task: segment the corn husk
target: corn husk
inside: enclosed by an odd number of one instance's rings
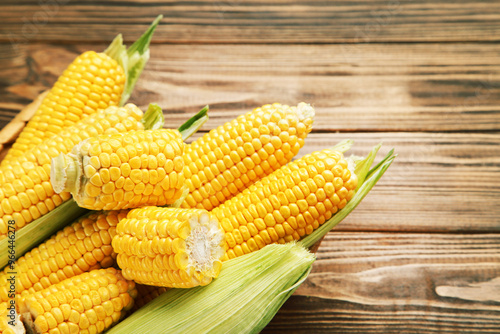
[[[309,274],[315,256],[306,249],[294,243],[282,245],[269,245],[260,250],[225,262],[219,277],[207,286],[188,289],[171,289],[154,300],[111,329],[108,333],[200,333],[258,333],[267,325],[282,305]]]

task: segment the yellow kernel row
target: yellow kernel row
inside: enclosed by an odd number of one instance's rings
[[[131,279],[138,283],[158,286],[184,288],[208,284],[213,278],[217,276],[221,268],[221,259],[224,254],[225,245],[223,232],[218,222],[206,210],[194,209],[163,208],[150,206],[143,208],[131,210],[126,219],[122,219],[117,227],[115,236],[112,242],[113,249],[118,253],[117,260],[118,265],[122,268],[124,277]]]
[[[68,192],[63,192],[59,194],[55,194],[51,185],[49,176],[50,172],[50,165],[38,166],[30,162],[26,162],[17,168],[12,170],[8,170],[4,173],[0,172],[0,204],[0,234],[6,236],[8,229],[9,221],[14,220],[16,230],[22,227],[57,207],[72,197]],[[5,178],[13,181],[4,183]]]
[[[23,296],[49,287],[66,279],[94,269],[106,268],[114,265],[116,256],[111,244],[119,220],[126,217],[127,211],[112,211],[110,212],[95,212],[81,218],[74,223],[68,226],[37,247],[20,257],[14,265],[16,273],[16,293]],[[8,287],[4,283],[0,283],[0,302],[8,301]],[[0,273],[0,282],[3,282],[9,277],[9,266]]]
[[[283,167],[252,185],[241,193],[212,211],[220,221],[222,228],[226,231],[227,253],[228,258],[233,258],[262,248],[266,245],[272,243],[282,243],[298,240],[302,237],[311,233],[339,210],[343,208],[352,197],[357,186],[357,177],[349,168],[348,164],[340,152],[329,150],[323,150],[305,156]]]
[[[121,108],[114,106],[109,107],[105,110],[101,110],[83,119],[71,126],[66,128],[54,136],[35,146],[8,164],[1,167],[0,171],[7,169],[15,169],[20,164],[28,161],[40,165],[51,164],[51,159],[62,153],[68,153],[77,144],[85,139],[102,134],[124,133],[129,131],[143,129],[143,125],[140,121],[143,115],[142,111],[133,104],[128,104]]]
[[[305,138],[312,128],[314,111],[309,105],[301,104],[297,107],[291,107],[275,103],[271,105],[265,105],[237,118],[230,122],[218,127],[186,147],[184,158],[185,165],[184,172],[186,183],[190,191],[181,207],[187,208],[192,207],[203,208],[210,210],[237,194],[252,183],[289,162],[298,152],[303,145]]]
[[[182,195],[184,186],[184,163],[182,157],[184,146],[180,133],[175,130],[155,130],[132,131],[122,134],[93,137],[82,142],[73,149],[72,153],[82,165],[75,161],[71,162],[81,169],[82,179],[75,188],[70,188],[74,198],[80,206],[95,210],[112,210],[136,207],[146,205],[159,205],[172,204]],[[53,164],[52,169],[55,175],[66,167]],[[64,190],[58,184],[54,178],[52,182],[55,190]]]
[[[165,287],[152,286],[140,284],[136,284],[137,294],[132,311],[133,312],[137,310],[165,292],[169,289]]]
[[[100,333],[119,321],[133,305],[137,293],[134,282],[126,280],[122,277],[121,272],[113,268],[94,270],[68,279],[37,292],[21,297],[19,301],[19,312],[25,317],[30,317],[33,321],[34,330],[38,333]],[[25,326],[28,319],[25,319]]]

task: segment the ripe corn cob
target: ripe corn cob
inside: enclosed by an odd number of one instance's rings
[[[59,232],[43,243],[18,259],[14,266],[16,274],[16,294],[23,296],[40,291],[64,280],[91,270],[109,267],[115,265],[116,253],[112,250],[111,242],[116,233],[116,227],[120,219],[126,218],[127,211],[110,211],[108,212],[93,212],[79,219]],[[11,276],[11,268],[7,267],[0,274],[0,303],[9,300],[7,278]]]
[[[291,107],[277,103],[270,105],[265,105],[237,118],[230,122],[218,127],[186,147],[184,158],[185,165],[184,172],[189,193],[181,207],[186,208],[202,208],[210,210],[237,194],[259,179],[269,174],[289,162],[298,152],[303,145],[307,134],[311,131],[314,114],[314,110],[309,104],[301,103],[296,107]]]
[[[124,279],[120,271],[113,268],[96,270],[73,277],[51,286],[48,288],[20,298],[19,305],[19,312],[26,327],[32,329],[34,333],[101,333],[118,322],[133,305],[137,293],[134,282]]]
[[[102,54],[91,51],[85,52],[76,58],[62,74],[42,102],[39,108],[20,134],[0,165],[5,166],[15,157],[22,155],[22,153],[39,144],[85,117],[109,106],[122,105],[126,102],[138,78],[149,58],[149,44],[153,33],[162,16],[159,16],[145,33],[127,50],[123,43],[122,36],[118,35],[108,48]]]
[[[157,130],[130,131],[124,134],[102,135],[84,140],[74,147],[69,155],[61,155],[53,159],[51,173],[51,183],[57,193],[69,191],[79,206],[94,210],[114,210],[138,207],[146,205],[162,205],[171,204],[181,197],[184,183],[182,154],[184,150],[184,144],[180,132],[176,130],[161,129]]]
[[[145,128],[140,121],[143,112],[131,103],[122,108],[112,107],[94,114],[70,127],[28,151],[22,156],[15,159],[8,165],[0,168],[0,232],[2,236],[7,235],[8,220],[15,220],[16,229],[19,229],[63,203],[72,197],[68,192],[55,193],[50,183],[49,178],[51,166],[51,159],[61,153],[66,153],[77,143],[83,139],[99,134],[112,134]]]
[[[221,259],[224,254],[224,234],[217,221],[207,211],[200,209],[190,209],[146,207],[138,209],[131,210],[125,219],[121,220],[118,225],[112,243],[113,248],[117,254],[117,263],[122,270],[125,278],[133,280],[137,283],[158,286],[182,288],[189,288],[210,283],[213,278],[217,277],[221,268]]]
[[[235,257],[252,252],[272,243],[282,243],[298,240],[305,235],[310,234],[339,210],[343,208],[354,195],[358,180],[356,175],[341,152],[326,149],[305,156],[283,167],[259,181],[212,211],[219,220],[226,233],[226,240],[228,247],[226,259]]]
[[[131,311],[133,312],[139,309],[162,294],[169,290],[165,287],[160,287],[140,284],[136,284],[136,286],[138,293],[134,303],[133,309]]]
[[[104,109],[110,106],[118,105],[124,88],[125,80],[125,73],[117,61],[105,54],[88,51],[77,57],[62,74],[52,88],[33,117],[27,124],[3,160],[2,165],[23,153],[38,144],[58,133],[64,128],[74,124],[84,117],[94,113],[99,109]]]

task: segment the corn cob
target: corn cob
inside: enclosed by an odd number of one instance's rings
[[[230,122],[218,127],[186,147],[184,158],[185,165],[184,172],[189,193],[181,207],[186,208],[202,208],[210,210],[232,197],[253,183],[289,162],[298,152],[303,145],[307,134],[311,131],[314,114],[314,110],[309,104],[301,103],[296,107],[291,107],[275,103],[271,105],[265,105],[237,118]]]
[[[78,56],[57,81],[46,97],[33,117],[27,124],[0,165],[4,165],[15,157],[21,155],[32,147],[41,143],[46,139],[58,133],[65,127],[72,125],[84,117],[94,113],[99,109],[104,109],[119,103],[124,88],[125,80],[124,71],[116,60],[103,53],[97,53],[93,51],[89,51]]]
[[[201,285],[206,285],[219,274],[221,267],[220,259],[224,254],[224,234],[217,221],[207,211],[200,209],[189,209],[146,207],[138,209],[131,210],[125,219],[121,220],[118,225],[112,243],[113,248],[117,254],[117,263],[122,270],[125,278],[133,280],[137,283],[158,286],[182,288],[188,288]]]
[[[16,274],[16,294],[23,296],[34,293],[69,278],[91,270],[109,267],[115,265],[116,253],[112,250],[111,242],[116,233],[116,226],[121,219],[126,217],[127,211],[111,211],[109,212],[94,212],[79,219],[59,232],[43,243],[18,259],[14,266]],[[10,275],[11,269],[7,266],[0,274],[0,302],[9,301],[7,279]]]
[[[136,298],[134,302],[134,305],[131,311],[134,312],[150,302],[167,291],[169,289],[165,287],[160,287],[140,284],[136,284],[136,286],[138,293]]]
[[[262,248],[266,245],[273,243],[282,243],[298,240],[304,236],[310,234],[339,210],[343,208],[354,195],[358,180],[356,175],[341,152],[326,149],[305,156],[283,167],[259,181],[212,211],[219,221],[226,233],[226,240],[228,247],[226,259],[243,255]]]
[[[161,129],[157,130],[130,131],[125,134],[103,135],[87,139],[75,146],[69,155],[61,155],[53,159],[51,173],[51,183],[57,193],[69,191],[79,206],[94,210],[114,210],[138,207],[146,205],[162,205],[171,204],[181,197],[184,183],[182,154],[184,150],[184,144],[180,132],[176,130]]]
[[[21,155],[26,151],[63,130],[65,128],[74,124],[83,118],[109,106],[122,105],[126,102],[137,80],[149,57],[149,44],[153,33],[161,17],[160,15],[153,23],[147,31],[126,51],[121,35],[117,36],[108,49],[101,53],[90,51],[85,52],[76,58],[62,74],[42,102],[39,108],[20,134],[0,165],[5,166],[16,157]]]
[[[51,286],[48,288],[20,298],[19,305],[19,312],[26,328],[30,328],[35,333],[101,333],[117,323],[133,305],[137,293],[134,282],[124,279],[120,271],[113,268],[96,270],[73,277]]]
[[[4,167],[0,167],[0,232],[2,236],[7,235],[8,220],[14,220],[17,230],[72,198],[68,192],[55,193],[50,183],[49,178],[51,166],[51,158],[60,153],[66,153],[77,143],[81,140],[97,134],[111,134],[144,128],[141,122],[142,111],[131,103],[122,108],[112,107],[94,114],[61,132],[40,145],[36,146]]]

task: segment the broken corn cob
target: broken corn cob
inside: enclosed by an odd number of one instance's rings
[[[184,158],[185,165],[184,172],[189,193],[181,207],[186,208],[202,208],[210,210],[237,194],[259,179],[269,174],[289,162],[299,151],[304,144],[304,139],[311,130],[314,116],[314,109],[306,103],[300,103],[296,108],[276,103],[271,105],[265,105],[241,116],[230,122],[218,127],[186,147]]]
[[[127,50],[123,43],[122,35],[118,35],[104,52],[98,53],[91,51],[85,52],[76,58],[62,74],[44,99],[32,118],[26,125],[1,163],[0,166],[5,166],[15,157],[20,156],[26,151],[63,130],[65,128],[74,124],[83,118],[109,106],[122,105],[127,101],[137,80],[149,58],[149,45],[155,29],[162,17],[161,14],[143,35]]]
[[[112,250],[111,242],[116,233],[116,227],[120,219],[126,218],[127,211],[112,211],[108,212],[93,212],[79,219],[74,223],[66,227],[46,241],[21,257],[15,262],[16,280],[16,294],[23,296],[47,288],[51,285],[91,270],[109,267],[115,265],[116,253]],[[0,303],[9,300],[7,278],[12,276],[8,273],[13,270],[8,266],[0,274]]]
[[[55,208],[72,197],[68,192],[55,193],[51,185],[49,178],[51,166],[51,159],[61,153],[67,153],[72,147],[83,139],[99,134],[112,134],[145,128],[140,121],[143,115],[142,111],[133,104],[128,104],[123,108],[113,107],[100,111],[68,128],[22,155],[11,161],[9,165],[0,168],[0,232],[3,237],[7,234],[8,220],[14,220],[17,230]]]
[[[114,210],[138,207],[146,205],[161,205],[172,204],[182,196],[184,182],[183,169],[184,165],[182,157],[184,150],[184,143],[178,130],[159,129],[156,130],[130,131],[124,134],[102,135],[84,140],[74,147],[70,154],[58,156],[52,160],[51,177],[51,183],[57,193],[69,191],[79,206],[94,210]]]
[[[125,219],[121,220],[118,225],[112,243],[113,248],[117,254],[117,263],[122,270],[125,278],[133,280],[137,283],[158,286],[182,288],[187,288],[208,284],[219,274],[222,264],[220,260],[224,254],[224,234],[217,220],[206,211],[201,209],[190,209],[147,207],[131,210]]]
[[[266,245],[274,243],[282,243],[298,240],[305,235],[310,234],[339,210],[343,208],[354,195],[358,180],[353,168],[348,163],[341,152],[326,149],[309,154],[283,167],[259,181],[212,211],[221,224],[226,233],[226,240],[228,247],[226,259],[243,255],[262,248]]]
[[[23,325],[18,316],[16,311],[15,304],[10,305],[6,303],[0,303],[0,333],[5,334],[24,334],[26,333]],[[12,306],[12,309],[7,308]]]
[[[54,333],[101,333],[117,323],[133,305],[137,293],[134,282],[124,279],[120,271],[113,268],[96,270],[73,277],[51,286],[44,290],[33,293],[21,298],[19,302],[19,313],[25,326],[37,334]]]

